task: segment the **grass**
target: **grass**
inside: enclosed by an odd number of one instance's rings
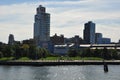
[[[22,57],[17,60],[23,60],[21,61],[27,60],[31,60],[27,57]]]
[[[103,58],[93,57],[85,57],[82,59],[87,60],[103,60]]]
[[[14,59],[14,57],[2,57],[4,58],[0,58],[0,61],[9,61]]]
[[[59,60],[57,59],[62,60],[102,60],[102,58],[94,57],[83,57],[85,58],[77,57],[49,57],[45,58],[40,58],[43,60]]]
[[[94,57],[83,57],[85,58],[77,57],[68,57],[62,56],[64,57],[52,57],[40,58],[40,60],[102,60],[102,58]],[[9,61],[14,59],[14,57],[2,57],[4,58],[0,58],[0,61]],[[18,59],[16,59],[21,61],[32,60],[30,58],[26,57],[22,57]]]
[[[43,60],[58,60],[58,57],[47,57],[45,58],[40,58]]]

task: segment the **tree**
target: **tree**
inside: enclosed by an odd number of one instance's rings
[[[28,57],[29,53],[29,45],[27,44],[23,44],[22,47],[22,56],[24,57]]]
[[[111,59],[111,55],[106,47],[104,47],[103,52],[103,58],[109,60],[107,59]]]
[[[22,49],[20,45],[16,44],[15,46],[14,44],[14,48],[15,52],[14,57],[17,59],[21,57],[22,55]]]
[[[75,57],[79,54],[78,53],[75,49],[70,49],[68,52],[68,56],[71,57]]]
[[[119,59],[119,57],[116,49],[112,49],[111,51],[112,59]]]
[[[93,57],[93,52],[90,48],[86,48],[85,50],[84,48],[83,55],[85,57]]]
[[[36,55],[37,57],[36,53],[37,54],[36,48],[38,48],[34,45],[30,45],[29,50],[29,58],[32,59],[36,59]]]
[[[101,52],[102,54],[101,49],[97,49],[97,47],[94,51],[94,57],[102,57],[101,54]]]
[[[4,53],[3,56],[6,57],[10,57],[14,55],[15,51],[14,51],[12,46],[8,45],[4,47],[3,52]]]
[[[0,58],[4,57],[3,56],[3,53],[0,51]]]

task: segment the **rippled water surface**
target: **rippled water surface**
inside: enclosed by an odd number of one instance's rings
[[[120,80],[120,65],[111,65],[107,66],[109,67],[109,72],[107,73],[106,74],[103,70],[103,66],[101,65],[85,65],[83,66],[47,66],[41,67],[25,66],[0,66],[0,80]]]

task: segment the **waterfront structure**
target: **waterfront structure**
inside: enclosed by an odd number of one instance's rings
[[[75,49],[75,44],[66,44],[62,45],[54,45],[54,54],[65,55],[67,54],[70,49]]]
[[[53,35],[55,36],[50,37],[51,42],[55,45],[64,45],[65,44],[64,35],[57,36],[57,34]]]
[[[14,45],[15,41],[14,39],[14,35],[13,34],[9,34],[8,43],[10,45]]]
[[[102,33],[95,33],[95,43],[98,44],[102,44]]]
[[[46,8],[41,5],[36,9],[36,13],[37,12],[35,16],[34,29],[34,39],[37,46],[43,47],[47,48],[49,44],[50,38],[50,14],[48,13],[46,13]]]
[[[69,49],[69,45],[65,44],[66,45],[54,45],[54,54],[64,55],[68,53]]]
[[[95,44],[95,23],[94,23],[91,21],[87,22],[89,23],[85,23],[84,28],[84,40],[86,44]]]

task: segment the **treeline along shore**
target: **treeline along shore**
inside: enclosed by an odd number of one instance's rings
[[[15,66],[53,66],[66,65],[102,65],[105,63],[103,61],[99,61],[95,60],[97,61],[93,60],[95,61],[91,60],[87,60],[83,61],[80,60],[76,61],[0,61],[0,65],[5,65],[9,66],[7,65],[12,66],[10,65]],[[120,61],[116,60],[112,61],[108,60],[110,61],[104,61],[109,65],[120,65]]]
[[[90,64],[88,65],[93,64],[103,64],[104,61],[102,60],[108,60],[107,64],[120,64],[119,62],[120,58],[120,50],[118,49],[106,49],[108,48],[99,49],[95,48],[97,49],[84,48],[86,49],[74,49],[72,48],[68,51],[69,52],[63,55],[51,53],[44,48],[40,48],[36,46],[33,44],[19,44],[9,45],[3,44],[1,45],[0,46],[0,65],[78,65],[87,64],[85,65]]]

